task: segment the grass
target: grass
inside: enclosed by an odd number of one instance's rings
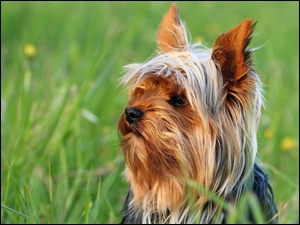
[[[132,62],[139,62],[147,60],[155,49],[155,32],[162,17],[169,7],[169,2],[12,2],[1,2],[1,223],[118,223],[121,218],[120,213],[128,186],[122,176],[124,162],[119,150],[119,139],[117,131],[118,118],[127,102],[126,93],[118,86],[118,79],[122,74],[122,66]],[[280,223],[299,223],[299,56],[299,2],[177,2],[181,15],[194,39],[201,39],[211,48],[217,35],[236,25],[244,18],[250,17],[258,21],[251,47],[264,46],[254,53],[254,61],[264,83],[267,106],[263,112],[258,136],[259,140],[259,155],[268,171],[280,212]]]

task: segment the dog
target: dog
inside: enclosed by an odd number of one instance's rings
[[[124,206],[124,213],[121,223],[226,223],[228,212],[207,193],[211,193],[223,202],[236,205],[243,194],[248,191],[255,194],[267,223],[277,223],[277,209],[274,201],[273,192],[266,175],[257,161],[257,131],[263,102],[262,85],[258,74],[253,67],[251,57],[251,50],[247,49],[256,23],[247,18],[235,27],[217,37],[212,49],[207,48],[198,43],[194,44],[189,42],[185,24],[181,21],[176,4],[172,3],[168,11],[164,16],[157,32],[157,54],[145,63],[126,65],[126,73],[121,79],[121,84],[129,86],[129,101],[118,122],[118,129],[121,136],[120,147],[125,159],[125,176],[130,185]],[[253,214],[249,207],[247,222],[256,222]]]

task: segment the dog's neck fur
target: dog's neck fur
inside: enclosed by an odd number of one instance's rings
[[[130,189],[126,198],[124,206],[124,216],[121,222],[123,224],[152,224],[156,223],[185,224],[196,222],[196,221],[202,224],[221,223],[227,223],[226,217],[227,211],[222,208],[218,218],[213,218],[215,217],[215,213],[218,209],[218,206],[211,201],[207,202],[202,208],[200,213],[197,212],[193,214],[190,213],[190,208],[186,206],[181,208],[180,210],[172,215],[168,211],[163,214],[158,212],[138,210],[132,204],[133,195]],[[276,215],[278,211],[274,203],[274,199],[273,192],[268,180],[266,173],[261,170],[257,163],[254,164],[253,172],[250,173],[249,180],[244,184],[243,191],[252,191],[258,199],[264,214],[266,222],[274,224],[278,223],[278,219]],[[255,222],[254,217],[252,211],[249,211],[248,218],[249,222]]]

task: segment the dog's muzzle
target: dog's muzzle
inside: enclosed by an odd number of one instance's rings
[[[140,119],[143,115],[143,113],[140,109],[133,107],[127,107],[125,110],[125,118],[128,123],[131,124],[135,122]]]

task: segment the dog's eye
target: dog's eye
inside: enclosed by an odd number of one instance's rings
[[[171,95],[170,99],[168,100],[169,104],[173,105],[174,106],[183,107],[187,105],[188,103],[188,102],[184,95],[173,94],[175,95]]]

